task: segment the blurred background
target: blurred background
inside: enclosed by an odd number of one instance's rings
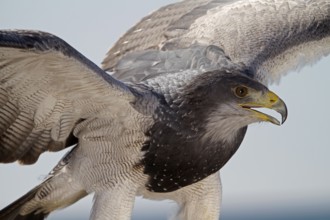
[[[287,122],[281,127],[266,123],[251,125],[242,146],[235,155],[221,171],[223,187],[223,202],[221,215],[223,220],[296,220],[330,220],[330,141],[329,137],[330,125],[330,117],[329,113],[330,105],[329,91],[330,75],[330,57],[326,57],[311,67],[306,67],[298,73],[294,72],[282,78],[279,84],[270,87],[288,104],[289,114]],[[54,1],[36,0],[25,1],[13,0],[1,0],[0,5],[0,29],[36,29],[52,33],[62,38],[95,63],[100,64],[108,50],[121,35],[144,16],[162,6],[176,1],[170,0],[153,0],[87,1],[73,0],[69,1],[61,0]],[[0,164],[0,209],[22,195],[41,181],[62,156],[65,152],[43,154],[36,165],[30,166],[21,166],[17,164]],[[177,207],[173,202],[169,201],[158,202],[137,198],[133,216],[133,220],[166,219],[174,214]],[[87,219],[92,205],[92,196],[90,196],[70,207],[51,215],[49,220],[66,219],[70,220],[79,219]]]

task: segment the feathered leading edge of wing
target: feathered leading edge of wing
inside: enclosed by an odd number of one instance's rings
[[[101,110],[107,108],[114,113],[122,108],[127,108],[130,101],[134,100],[134,96],[124,84],[114,79],[65,42],[57,37],[47,33],[35,31],[9,30],[2,30],[0,34],[0,162],[5,163],[13,162],[17,160],[24,164],[32,164],[38,159],[39,155],[45,151],[58,151],[77,142],[77,140],[72,134],[74,126],[81,121],[90,117],[96,117]]]
[[[167,37],[164,33],[175,23],[192,10],[197,7],[201,7],[206,4],[213,1],[211,0],[186,0],[176,3],[165,6],[145,17],[133,27],[126,32],[107,53],[107,56],[102,63],[104,69],[108,71],[112,71],[118,61],[124,56],[128,53],[136,51],[142,51],[148,49],[159,49],[160,43],[166,41]]]
[[[186,46],[193,41],[202,44],[213,44],[221,47],[234,63],[243,62],[255,76],[256,79],[266,84],[273,82],[277,80],[286,73],[291,70],[295,70],[313,62],[330,53],[330,0],[320,0],[316,1],[310,0],[244,0],[240,1],[235,1],[222,7],[213,8],[206,15],[195,20],[186,34],[178,39],[172,39],[169,41],[179,41],[175,44]]]
[[[148,26],[149,21],[156,25],[166,18],[156,16],[167,8],[164,7],[144,19],[134,27],[129,30],[114,46],[109,52],[103,63],[103,67],[107,70],[115,69],[118,61],[116,57],[119,53],[122,58],[126,54],[136,51],[138,56],[142,54],[137,51],[154,49],[155,50],[170,50],[190,47],[194,45],[206,46],[213,45],[223,49],[225,53],[235,63],[243,63],[254,78],[266,84],[276,81],[288,71],[297,69],[314,62],[330,53],[330,0],[215,0],[211,1],[195,1],[200,4],[193,5],[189,10],[181,11],[180,6],[182,2],[172,5],[169,13],[165,14],[167,21],[171,18],[171,22],[166,23],[166,27],[158,31],[156,35],[147,33],[156,29],[152,26]],[[126,48],[134,42],[139,42],[139,47]],[[120,79],[122,74],[117,72],[114,76]],[[195,2],[194,0],[186,0],[184,4]],[[150,36],[159,36],[151,39]],[[136,58],[132,54],[131,59]],[[150,66],[155,64],[151,62]]]

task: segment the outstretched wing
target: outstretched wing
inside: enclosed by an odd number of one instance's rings
[[[145,17],[137,24],[129,30],[128,30],[126,34],[119,39],[115,45],[111,48],[103,62],[103,68],[107,70],[111,70],[122,57],[129,53],[136,51],[142,51],[148,49],[154,48],[158,49],[160,43],[165,42],[167,38],[165,34],[169,28],[174,23],[178,22],[182,16],[190,12],[196,8],[208,3],[212,0],[185,0],[177,3],[168,5],[163,7],[151,14]]]
[[[256,79],[264,83],[268,83],[278,79],[284,74],[291,70],[298,69],[303,66],[313,62],[330,53],[330,0],[224,0],[202,1],[188,0],[162,8],[145,18],[122,37],[109,52],[103,63],[104,70],[116,70],[118,59],[127,54],[131,53],[131,58],[135,59],[142,54],[134,51],[151,50],[170,50],[190,47],[194,45],[214,45],[224,50],[225,54],[235,63],[243,63]],[[195,3],[189,8],[181,9],[182,5]],[[117,71],[114,76],[121,79],[121,72]],[[149,66],[156,64],[153,59]],[[176,61],[166,60],[171,63]],[[162,24],[158,30],[158,24]]]
[[[44,151],[57,151],[78,142],[71,132],[76,124],[88,118],[97,117],[98,112],[108,107],[110,111],[117,112],[124,108],[128,108],[129,102],[135,97],[124,84],[114,79],[62,40],[52,35],[43,32],[25,31],[0,31],[0,162],[12,162],[18,160],[24,164],[33,164]]]

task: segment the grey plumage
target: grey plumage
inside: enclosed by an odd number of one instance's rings
[[[259,82],[269,82],[284,71],[297,66],[296,54],[309,50],[314,52],[304,57],[309,61],[329,52],[329,1],[272,1],[197,1],[187,0],[171,6],[167,6],[143,19],[139,24],[128,31],[109,52],[103,64],[105,69],[114,71],[113,76],[121,80],[117,80],[107,74],[59,38],[46,33],[29,31],[0,31],[0,108],[1,114],[0,161],[7,162],[19,160],[23,163],[34,163],[41,153],[47,150],[57,151],[74,144],[78,145],[59,162],[43,183],[0,212],[0,219],[42,219],[52,211],[69,205],[90,193],[96,194],[91,219],[129,219],[135,196],[140,195],[153,199],[173,199],[182,206],[177,217],[181,219],[218,219],[220,208],[220,180],[217,172],[234,154],[244,137],[247,125],[259,121],[269,121],[278,125],[276,119],[250,109],[262,106],[276,110],[286,118],[286,109],[282,101]],[[281,6],[288,6],[282,15],[287,24],[273,23],[282,19],[277,12]],[[288,56],[294,60],[287,66],[283,66],[282,58]],[[272,8],[276,8],[274,12],[267,14],[267,19],[256,19]],[[293,30],[294,34],[279,31],[283,26]],[[306,12],[311,13],[313,18],[299,19]],[[255,22],[259,22],[258,31],[254,31]],[[321,47],[311,47],[312,43]]]
[[[131,52],[130,59],[139,59],[142,53],[148,53],[153,50],[171,51],[190,47],[195,44],[202,46],[214,45],[221,48],[234,63],[244,63],[257,80],[265,83],[269,83],[280,78],[284,73],[314,62],[329,53],[330,49],[330,26],[330,2],[326,0],[319,1],[305,0],[288,1],[284,0],[251,0],[245,1],[229,0],[195,1],[186,0],[163,8],[148,16],[130,30],[111,48],[103,62],[104,70],[117,70],[118,60]],[[144,65],[154,66],[156,62],[145,61]],[[114,77],[121,78],[121,71],[115,71]],[[192,3],[196,4],[193,9],[186,7]],[[173,19],[163,19],[167,15]],[[166,62],[176,62],[169,58]],[[119,67],[123,64],[119,61]]]
[[[108,103],[116,102],[116,106],[120,106],[121,99],[117,100],[115,94],[121,97],[126,96],[127,100],[132,99],[133,95],[122,83],[111,78],[94,64],[89,61],[60,39],[44,33],[37,32],[20,31],[16,32],[1,32],[1,52],[2,58],[0,62],[1,67],[1,111],[2,115],[1,132],[3,137],[1,141],[1,162],[12,162],[18,159],[23,163],[34,163],[40,154],[46,150],[57,151],[77,142],[70,139],[73,127],[80,121],[97,112],[107,104],[103,103],[106,94],[112,94]],[[58,71],[59,66],[64,67]],[[67,74],[72,73],[72,78]],[[92,101],[94,106],[89,105]]]

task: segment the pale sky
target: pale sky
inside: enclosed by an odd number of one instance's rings
[[[311,67],[307,67],[298,73],[294,72],[283,78],[279,84],[270,88],[286,102],[289,110],[289,116],[287,122],[281,127],[266,123],[251,125],[245,139],[239,150],[222,170],[223,196],[223,210],[244,210],[250,207],[271,207],[285,205],[288,209],[300,207],[315,208],[320,205],[330,204],[330,140],[329,135],[330,127],[329,102],[330,62],[330,57],[326,57]],[[161,6],[174,1],[159,0],[83,1],[76,0],[72,1],[59,0],[55,1],[35,0],[26,1],[10,0],[1,0],[0,5],[0,29],[36,29],[52,33],[62,38],[99,66],[107,51],[121,35],[144,16]],[[8,204],[38,184],[63,155],[64,152],[43,154],[37,164],[30,166],[20,166],[16,164],[0,164],[0,209]],[[164,203],[147,202],[138,198],[134,213],[143,213],[149,210],[158,210],[169,215],[168,208],[163,209]],[[83,213],[87,220],[92,199],[86,199],[63,212],[59,212],[58,217],[64,213]]]

